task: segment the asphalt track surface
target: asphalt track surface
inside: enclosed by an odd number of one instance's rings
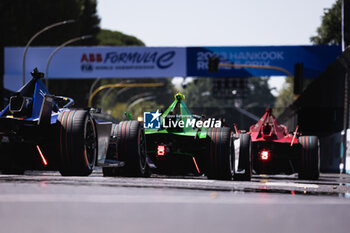
[[[61,177],[58,172],[28,172],[24,175],[0,175],[0,232],[36,232],[58,233],[75,232],[131,232],[192,232],[267,232],[271,233],[288,232],[350,232],[350,175],[322,174],[320,180],[315,182],[298,180],[295,176],[254,176],[251,182],[223,181],[208,180],[204,177],[177,177],[155,176],[148,178],[126,178],[102,177],[101,170],[97,170],[90,177]]]

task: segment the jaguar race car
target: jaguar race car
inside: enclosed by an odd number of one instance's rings
[[[184,102],[185,97],[179,93],[175,95],[175,100],[162,114],[158,111],[154,113],[152,118],[156,118],[161,115],[158,124],[154,123],[153,128],[146,124],[144,125],[147,145],[147,153],[154,172],[159,174],[174,175],[185,175],[189,174],[196,175],[205,175],[211,179],[217,179],[228,180],[232,179],[234,166],[234,148],[231,128],[221,126],[221,121],[213,119],[204,119],[203,117],[192,115]]]
[[[58,170],[63,175],[87,176],[92,173],[95,166],[99,166],[111,168],[116,167],[122,167],[131,175],[143,175],[145,165],[141,148],[140,139],[143,135],[142,126],[136,121],[131,121],[126,124],[122,123],[118,125],[108,121],[98,120],[99,116],[93,109],[69,109],[74,102],[71,98],[51,95],[42,81],[44,74],[35,69],[32,73],[33,78],[16,93],[10,99],[9,103],[0,114],[0,169],[3,174],[20,174],[27,170]],[[107,152],[114,154],[120,152],[118,158],[112,156],[107,159]],[[119,136],[121,130],[123,135]],[[120,130],[115,130],[118,126]]]
[[[299,179],[308,179],[315,180],[319,178],[320,166],[319,140],[317,136],[302,136],[297,131],[297,127],[294,133],[289,133],[286,126],[278,124],[273,114],[271,109],[267,109],[265,113],[257,123],[251,126],[249,132],[240,135],[240,148],[238,170],[243,171],[245,176],[251,176],[252,170],[253,170],[255,174],[281,174],[279,173],[289,174],[298,173]]]

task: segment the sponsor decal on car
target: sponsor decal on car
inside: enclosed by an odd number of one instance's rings
[[[161,117],[162,113],[158,110],[155,112],[144,112],[144,128],[147,129],[173,128],[203,128],[201,127],[208,128],[218,128],[222,127],[222,121],[214,118],[202,119],[198,119],[194,118],[190,115],[167,115],[165,118]]]

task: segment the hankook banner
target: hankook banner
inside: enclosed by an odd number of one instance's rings
[[[297,63],[304,63],[304,78],[316,78],[320,73],[324,71],[327,66],[332,63],[341,52],[341,46],[330,46],[325,45],[321,46],[246,46],[224,47],[187,47],[187,76],[214,77],[237,77],[272,76],[286,76],[286,73],[275,69],[248,68],[236,67],[219,67],[218,72],[214,73],[208,72],[208,63],[209,57],[219,57],[221,64],[249,65],[256,66],[272,66],[282,68],[294,75],[294,65]]]

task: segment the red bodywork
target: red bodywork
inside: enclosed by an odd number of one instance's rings
[[[251,136],[251,141],[254,142],[261,142],[259,141],[272,142],[282,143],[297,144],[298,142],[298,138],[289,133],[287,127],[283,125],[279,125],[276,120],[273,114],[271,109],[267,109],[265,113],[261,119],[254,125],[251,126],[249,132]]]

